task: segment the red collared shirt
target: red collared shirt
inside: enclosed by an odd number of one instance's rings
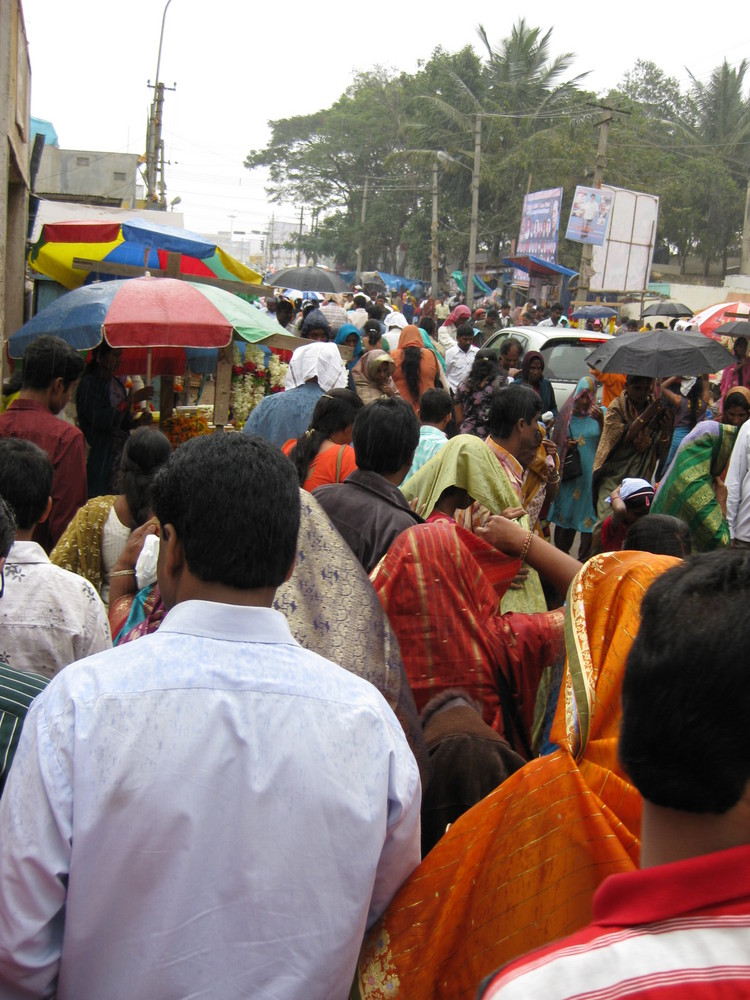
[[[45,451],[53,464],[52,508],[48,521],[38,526],[33,538],[49,553],[79,508],[87,502],[87,490],[85,448],[85,438],[80,430],[53,414],[42,404],[33,400],[17,398],[0,417],[0,438],[19,438],[33,442]]]
[[[614,875],[605,880],[593,898],[593,923],[577,933],[511,963],[491,979],[482,1000],[518,1000],[538,996],[550,1000],[614,1000],[623,996],[633,1000],[682,1000],[750,996],[750,844],[745,846],[639,871]]]

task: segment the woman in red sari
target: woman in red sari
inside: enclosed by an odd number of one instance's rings
[[[419,711],[433,695],[449,688],[462,688],[482,704],[484,720],[508,740],[512,748],[527,760],[531,755],[531,730],[539,681],[545,669],[561,659],[564,644],[562,611],[533,614],[501,614],[497,581],[494,588],[482,566],[488,564],[503,565],[506,588],[517,574],[521,557],[548,568],[564,590],[580,566],[574,559],[559,559],[558,551],[511,520],[496,516],[474,535],[445,517],[410,529],[401,534],[370,577],[399,641],[407,674]],[[498,548],[514,555],[501,557]]]

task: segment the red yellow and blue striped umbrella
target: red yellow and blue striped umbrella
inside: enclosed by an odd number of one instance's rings
[[[234,258],[209,239],[189,231],[135,219],[126,221],[108,220],[69,221],[44,224],[38,241],[29,249],[29,263],[33,270],[50,278],[70,289],[99,280],[108,280],[118,276],[103,272],[87,272],[73,267],[73,259],[78,258],[157,269],[166,269],[167,253],[181,253],[180,273],[257,284],[261,283],[261,275]]]

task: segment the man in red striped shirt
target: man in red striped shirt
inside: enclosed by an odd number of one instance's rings
[[[750,647],[750,619],[746,614],[750,593],[750,553],[720,551],[684,562],[655,581],[642,602],[640,630],[628,657],[623,686],[623,713],[619,749],[622,764],[643,796],[641,870],[608,877],[593,898],[593,922],[582,931],[521,958],[491,976],[480,993],[484,1000],[573,1000],[720,998],[750,996],[750,685],[747,678],[747,652]]]

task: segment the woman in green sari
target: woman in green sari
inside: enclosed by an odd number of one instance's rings
[[[726,515],[726,489],[723,480],[738,431],[736,427],[714,421],[699,422],[682,441],[672,462],[658,488],[652,508],[652,513],[669,514],[677,517],[689,526],[694,553],[730,546],[731,540]]]

